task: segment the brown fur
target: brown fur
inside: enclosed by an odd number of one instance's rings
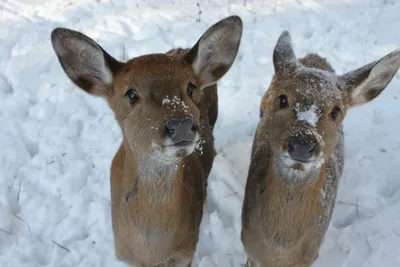
[[[51,36],[53,47],[65,72],[74,83],[88,93],[103,97],[108,103],[115,115],[123,134],[123,140],[112,162],[111,172],[112,227],[114,232],[115,252],[117,259],[135,267],[187,267],[191,264],[199,236],[200,225],[206,195],[207,179],[212,167],[215,154],[212,130],[218,115],[217,81],[227,72],[234,62],[240,43],[242,31],[242,23],[240,17],[232,16],[219,21],[207,30],[193,48],[172,50],[164,54],[152,54],[137,57],[125,63],[116,60],[90,38],[78,32],[63,28],[58,28],[53,31]]]
[[[208,109],[210,127],[211,125],[212,129],[215,125],[217,119],[218,113],[218,99],[217,88],[217,84],[214,84],[203,89],[204,98],[207,99],[206,106],[207,111]],[[191,49],[186,49],[176,48],[178,49],[173,49],[167,52],[167,54],[171,56],[178,57],[179,59],[183,59],[187,54],[190,50]]]
[[[313,53],[311,53],[300,59],[299,60],[299,61],[303,66],[311,68],[315,68],[328,71],[334,73],[335,71],[326,59],[327,58],[323,58],[317,54]]]
[[[201,136],[205,141],[202,152],[198,151],[184,158],[177,167],[177,171],[170,176],[164,177],[160,181],[159,177],[153,177],[140,178],[137,161],[125,139],[113,161],[111,171],[111,181],[113,224],[115,239],[116,254],[118,259],[138,266],[182,266],[177,262],[182,261],[185,265],[189,264],[194,254],[198,238],[200,225],[206,193],[207,178],[212,166],[214,155],[212,128],[209,117],[213,117],[214,123],[217,117],[216,113],[209,114],[208,109],[209,102],[213,103],[212,110],[216,110],[217,102],[211,100],[217,93],[216,88],[208,94],[203,94],[199,103]],[[141,65],[144,71],[148,71],[145,67],[153,68],[161,63],[150,62],[146,65]],[[165,263],[166,259],[175,263],[171,265]]]
[[[313,68],[315,68],[328,71],[334,73],[335,71],[326,59],[319,56],[319,55],[312,53],[311,53],[300,59],[299,60],[300,63],[306,67]],[[260,108],[260,116],[261,118],[266,108],[268,101],[272,96],[273,90],[267,90],[267,91],[264,95],[261,101]],[[275,77],[274,75],[271,80],[274,81]]]

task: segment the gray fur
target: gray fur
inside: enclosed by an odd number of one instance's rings
[[[330,222],[335,203],[339,182],[343,172],[344,160],[344,143],[343,126],[338,122],[327,119],[330,113],[321,113],[328,107],[339,107],[344,110],[340,112],[344,118],[347,107],[369,102],[383,91],[395,74],[400,65],[400,51],[396,51],[364,67],[341,76],[336,75],[333,69],[325,59],[315,54],[310,54],[298,61],[295,57],[289,34],[285,31],[279,39],[274,54],[275,76],[271,84],[272,90],[264,96],[261,109],[261,118],[254,138],[242,212],[242,241],[248,256],[248,267],[309,267],[318,256],[318,251],[323,241]],[[328,151],[321,167],[312,168],[308,171],[288,173],[278,153],[279,144],[284,143],[285,139],[281,135],[300,135],[309,134],[326,136],[317,142]],[[293,119],[289,108],[278,116],[271,102],[282,93],[292,89],[297,90],[292,96],[293,104],[302,104],[305,111],[314,106],[315,114],[309,121],[301,118]],[[280,127],[271,128],[271,121]],[[294,114],[300,110],[293,108]],[[285,119],[292,120],[287,123]]]

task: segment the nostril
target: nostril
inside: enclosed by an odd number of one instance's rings
[[[170,137],[174,135],[175,131],[175,129],[170,125],[166,124],[165,127],[165,131],[166,135]]]
[[[307,152],[309,153],[313,153],[314,152],[316,147],[315,143],[310,143],[309,146],[309,148]]]
[[[191,128],[192,131],[195,132],[197,131],[197,127],[194,123]]]
[[[288,149],[287,147],[288,152],[293,152],[295,148],[294,147],[292,143],[292,140],[289,140],[288,145]]]

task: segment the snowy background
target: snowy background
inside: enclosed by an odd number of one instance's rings
[[[49,266],[65,267],[102,266],[113,267],[124,266],[115,260],[110,210],[109,171],[111,161],[121,140],[121,134],[111,111],[103,100],[89,96],[77,89],[64,74],[51,47],[50,32],[54,27],[61,26],[81,31],[98,41],[110,54],[121,60],[148,53],[163,52],[177,46],[192,46],[208,27],[228,15],[237,14],[244,20],[243,40],[235,65],[219,84],[219,116],[215,130],[216,146],[218,153],[209,179],[208,202],[203,220],[195,267],[220,267],[241,266],[246,260],[240,240],[240,215],[253,135],[258,121],[260,99],[266,90],[273,74],[272,51],[281,32],[286,29],[291,33],[297,55],[302,56],[309,52],[317,52],[328,59],[338,73],[344,73],[377,59],[400,47],[400,1],[394,0],[246,0],[209,0],[205,1],[173,0],[98,1],[90,0],[0,0],[0,267]],[[334,215],[318,260],[313,267],[400,267],[400,71],[384,92],[374,102],[350,111],[345,121],[346,149],[346,163]]]

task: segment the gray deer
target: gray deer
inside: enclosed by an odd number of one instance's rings
[[[291,42],[290,34],[285,30],[279,38],[273,54],[275,74],[269,88],[261,101],[260,120],[253,144],[242,213],[242,231],[241,236],[248,258],[248,266],[253,267],[309,267],[318,256],[318,252],[329,224],[336,197],[339,180],[342,174],[344,161],[344,139],[342,122],[348,109],[371,101],[385,89],[400,67],[400,50],[395,51],[376,61],[343,75],[337,75],[326,60],[316,54],[310,54],[297,61]]]

